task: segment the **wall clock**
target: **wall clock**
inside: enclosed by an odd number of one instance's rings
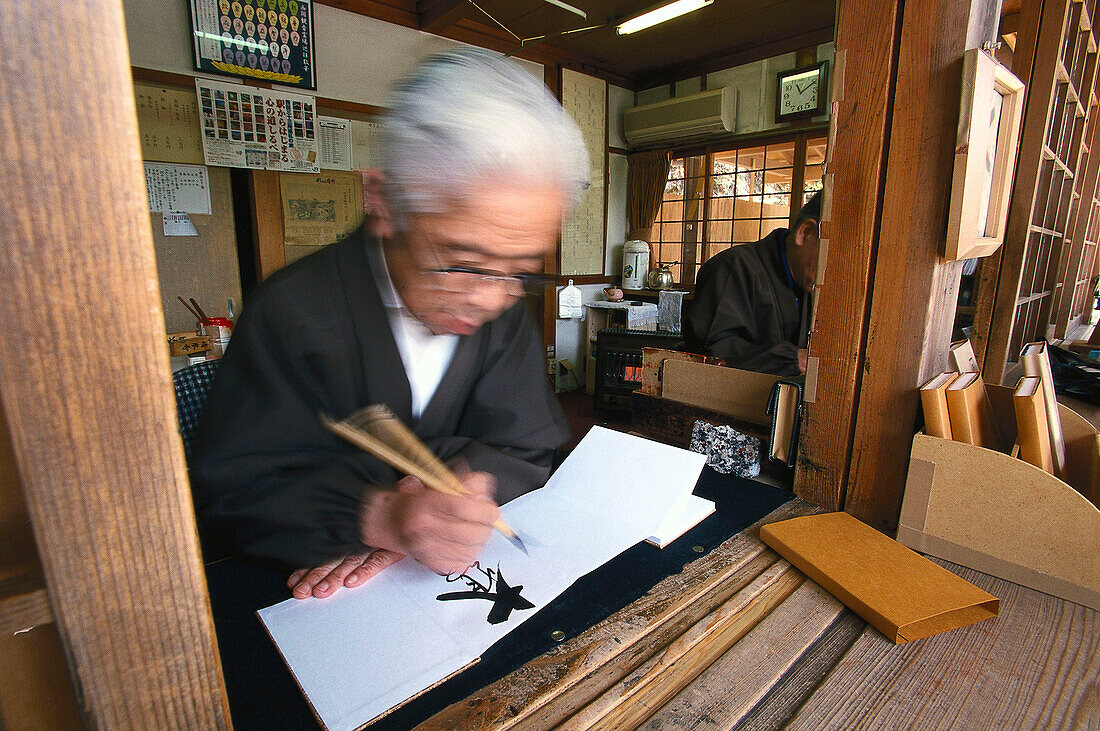
[[[822,61],[814,64],[780,72],[777,76],[776,103],[776,121],[787,121],[818,116],[824,113],[827,99],[827,61]]]

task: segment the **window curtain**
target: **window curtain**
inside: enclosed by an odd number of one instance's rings
[[[651,241],[652,227],[661,205],[671,162],[671,153],[666,150],[642,152],[631,154],[628,159],[627,207],[629,230],[628,240],[638,239],[647,242]]]

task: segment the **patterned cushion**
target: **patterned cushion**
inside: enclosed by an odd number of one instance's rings
[[[173,374],[173,379],[176,396],[179,426],[186,454],[190,455],[190,446],[196,430],[219,364],[221,360],[209,360],[180,369]]]

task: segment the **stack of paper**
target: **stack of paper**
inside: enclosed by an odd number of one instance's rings
[[[360,587],[342,591],[328,599],[288,600],[258,613],[321,722],[329,729],[355,729],[471,663],[488,647],[528,619],[578,579],[640,541],[668,530],[667,517],[685,510],[705,458],[701,455],[595,426],[543,488],[518,498],[502,508],[502,518],[522,534],[530,555],[525,555],[495,532],[477,563],[462,576],[441,577],[407,558]]]

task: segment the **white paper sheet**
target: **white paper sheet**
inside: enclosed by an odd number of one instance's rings
[[[183,212],[164,212],[162,216],[163,232],[166,237],[196,237],[198,234],[188,214]]]
[[[705,458],[701,455],[595,426],[543,487],[502,507],[502,517],[522,535],[530,555],[525,555],[495,532],[475,567],[467,571],[468,580],[439,576],[407,558],[360,587],[342,590],[329,599],[288,600],[258,613],[319,718],[329,730],[354,729],[463,667],[586,574],[657,531],[668,512],[693,490]],[[486,621],[501,595],[501,579],[534,607],[506,610],[515,602],[501,601],[508,618],[493,625]],[[473,591],[473,581],[487,586],[492,573],[490,588],[469,599],[439,600],[441,595]]]
[[[144,162],[144,168],[150,212],[178,212],[211,214],[210,189],[208,173],[206,166],[171,163]]]
[[[333,117],[318,115],[317,122],[320,155],[319,160],[319,168],[350,171],[352,167],[352,140],[350,120]]]

